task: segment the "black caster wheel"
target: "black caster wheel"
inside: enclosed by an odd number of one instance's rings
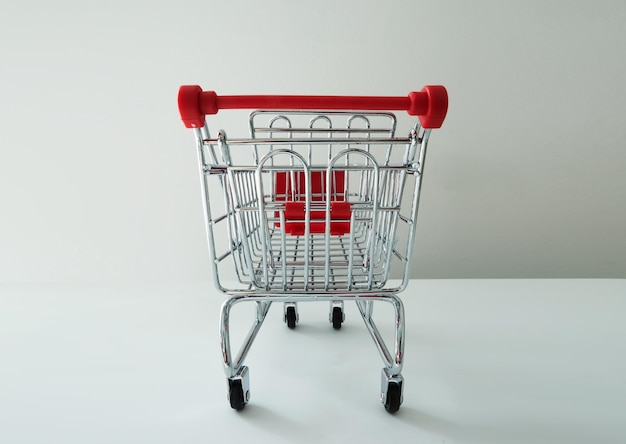
[[[240,379],[234,380],[228,380],[229,386],[229,400],[231,408],[240,411],[245,407],[246,403],[246,398],[247,394],[244,393],[242,381]]]
[[[390,413],[396,413],[399,409],[401,404],[402,398],[402,387],[401,383],[390,381],[387,387],[387,392],[384,404],[386,411]]]
[[[343,311],[341,307],[333,307],[331,318],[331,320],[333,328],[337,330],[340,329],[344,320],[344,315]]]
[[[290,306],[286,308],[285,315],[285,320],[289,329],[295,329],[297,321],[297,317],[296,308],[292,306]]]

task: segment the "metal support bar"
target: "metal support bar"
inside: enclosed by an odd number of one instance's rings
[[[372,316],[373,312],[373,300],[369,300],[365,301],[357,299],[356,303],[366,326],[376,346],[390,376],[395,376],[400,375],[403,364],[405,327],[404,326],[404,308],[401,300],[397,297],[393,295],[387,295],[376,300],[388,302],[394,306],[395,317],[394,340],[394,350],[393,355],[391,352],[375,323]]]
[[[235,360],[232,359],[229,329],[230,317],[230,311],[234,305],[245,299],[238,297],[231,297],[222,304],[221,311],[220,339],[225,373],[228,378],[234,377],[241,369],[243,362],[249,351],[264,321],[268,311],[271,305],[271,301],[257,301],[257,310],[256,317],[246,337],[243,342]]]

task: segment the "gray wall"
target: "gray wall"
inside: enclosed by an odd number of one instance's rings
[[[422,200],[414,277],[626,277],[626,190],[623,112],[626,98],[626,4],[622,1],[372,1],[206,1],[169,3],[129,0],[87,5],[82,2],[34,0],[0,5],[1,60],[0,107],[0,281],[171,279],[204,279],[209,272],[192,135],[179,121],[175,101],[179,84],[198,83],[219,93],[405,94],[432,82],[448,86],[451,110],[443,128],[432,135]],[[240,113],[218,115],[223,128],[246,128]]]

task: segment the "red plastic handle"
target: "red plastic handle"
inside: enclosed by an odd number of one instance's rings
[[[184,124],[188,128],[196,128],[204,126],[205,116],[209,114],[215,114],[221,109],[266,109],[289,110],[379,110],[394,111],[401,110],[406,111],[411,115],[417,116],[424,128],[440,128],[447,114],[448,102],[448,96],[445,87],[440,85],[432,85],[426,86],[419,92],[412,92],[405,96],[324,96],[260,95],[218,96],[214,91],[203,91],[201,87],[196,85],[180,86],[178,98],[179,111]]]

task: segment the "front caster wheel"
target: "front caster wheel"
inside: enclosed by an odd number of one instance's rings
[[[245,407],[246,401],[246,395],[243,389],[242,381],[239,379],[237,380],[229,380],[229,400],[231,408],[237,410],[241,410]]]
[[[400,382],[391,381],[388,383],[386,396],[384,402],[384,406],[387,412],[392,413],[396,413],[399,409],[402,402],[402,383]]]
[[[250,392],[249,371],[247,366],[242,366],[236,374],[227,380],[228,382],[228,398],[231,408],[238,411],[243,409],[250,399]]]

